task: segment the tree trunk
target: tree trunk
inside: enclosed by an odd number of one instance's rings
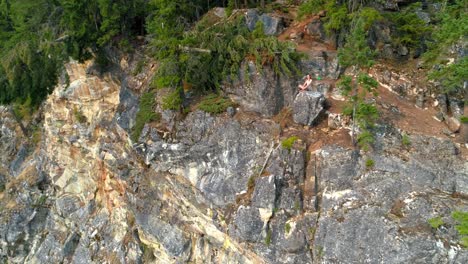
[[[357,95],[358,89],[356,81],[354,84],[353,101],[353,105],[352,122],[352,129],[351,134],[353,146],[356,146],[355,131],[355,125],[356,111],[357,99]]]

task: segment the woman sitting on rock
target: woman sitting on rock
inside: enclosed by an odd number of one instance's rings
[[[304,84],[298,86],[300,90],[300,91],[304,91],[308,89],[307,88],[311,85],[312,81],[312,79],[309,73],[306,77],[306,79],[304,83]]]

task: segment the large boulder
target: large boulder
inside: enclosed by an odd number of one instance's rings
[[[260,71],[252,61],[245,61],[241,66],[239,73],[239,78],[225,83],[224,89],[231,99],[243,107],[247,111],[256,112],[268,117],[278,114],[283,107],[292,105],[294,98],[294,94],[297,89],[298,81],[291,77],[276,74],[273,69],[269,67],[265,67]]]
[[[461,126],[461,125],[460,121],[456,118],[455,117],[451,117],[446,120],[446,121],[449,128],[451,132],[455,133],[459,131]]]
[[[271,14],[265,14],[259,15],[257,11],[253,9],[251,9],[246,12],[245,16],[246,24],[250,31],[254,31],[256,24],[260,21],[263,25],[263,29],[265,34],[268,35],[279,35],[282,31],[284,28],[283,18],[275,16]]]
[[[327,40],[327,36],[324,29],[323,24],[321,20],[314,20],[307,24],[305,28],[307,34],[315,38],[325,41]]]
[[[325,98],[323,94],[318,92],[314,92],[304,91],[306,92],[301,92],[296,96],[293,107],[293,117],[295,122],[301,124],[311,126],[313,125],[324,111],[325,102]]]

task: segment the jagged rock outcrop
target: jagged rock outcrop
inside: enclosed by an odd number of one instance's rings
[[[301,124],[311,126],[318,121],[317,120],[324,111],[325,109],[325,98],[323,94],[316,92],[303,91],[298,93],[295,99],[293,107],[293,117],[295,122]]]
[[[264,67],[260,72],[256,67],[255,63],[251,61],[244,61],[241,66],[238,79],[226,81],[223,87],[224,92],[234,101],[242,106],[244,110],[259,113],[266,117],[270,117],[277,114],[285,107],[292,107],[298,90],[298,85],[303,83],[303,75],[295,75],[289,76],[283,73],[279,74],[269,67]],[[301,61],[301,71],[304,75],[309,74],[329,79],[336,80],[341,72],[341,68],[338,64],[338,60],[336,56],[336,52],[311,52],[309,55],[310,59],[305,59]],[[330,88],[329,83],[319,81],[314,84],[315,89],[323,93],[327,93]]]
[[[272,120],[240,111],[234,115],[213,115],[200,111],[194,111],[182,117],[171,113],[170,121],[146,125],[138,142],[129,139],[138,100],[135,90],[125,76],[132,70],[123,68],[118,82],[115,75],[97,76],[86,74],[87,66],[73,62],[66,66],[70,76],[70,87],[58,86],[42,107],[44,119],[39,126],[40,136],[34,141],[27,138],[6,108],[0,108],[0,209],[0,259],[9,263],[319,263],[383,262],[388,263],[416,262],[467,263],[468,251],[459,246],[459,238],[451,212],[468,210],[468,167],[457,146],[450,141],[423,136],[410,135],[410,145],[402,143],[402,133],[390,127],[376,127],[377,136],[371,151],[363,152],[331,145],[310,153],[306,144],[299,139],[291,149],[281,147],[281,126]],[[427,219],[442,216],[444,225],[436,229],[429,226]],[[317,113],[323,105],[323,95],[314,97]],[[305,92],[298,95],[305,98],[314,92]],[[373,167],[365,165],[370,158],[374,161]],[[294,98],[295,86],[291,93],[291,105]]]
[[[275,36],[280,34],[284,28],[284,23],[282,18],[274,15],[275,14],[269,14],[265,13],[260,15],[258,13],[255,9],[248,9],[245,14],[245,19],[248,29],[253,32],[258,22],[262,23],[263,27],[264,34],[271,35]]]
[[[463,263],[467,261],[467,251],[454,244],[456,238],[450,229],[442,228],[433,231],[426,220],[440,215],[448,223],[453,221],[450,217],[450,212],[457,209],[466,211],[468,205],[465,200],[452,195],[456,192],[463,196],[467,194],[467,162],[457,157],[457,149],[451,142],[419,136],[411,137],[413,151],[404,150],[398,155],[398,135],[395,131],[384,129],[376,147],[376,151],[366,157],[357,152],[331,147],[323,149],[317,153],[318,157],[319,185],[322,199],[321,214],[316,231],[314,252],[321,262],[346,259],[347,262],[361,261],[391,263],[411,262],[418,260],[429,263]],[[375,166],[369,169],[362,165],[367,158],[375,161]],[[333,238],[333,234],[340,234],[340,239]]]

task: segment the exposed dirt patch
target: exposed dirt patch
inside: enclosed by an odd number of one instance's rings
[[[384,120],[390,121],[399,128],[410,133],[428,135],[437,137],[454,139],[447,136],[442,131],[448,127],[443,123],[438,121],[433,118],[436,115],[437,111],[431,107],[424,109],[417,108],[410,101],[395,94],[384,87],[380,87],[377,101]],[[455,141],[456,141],[460,138],[457,134]]]

